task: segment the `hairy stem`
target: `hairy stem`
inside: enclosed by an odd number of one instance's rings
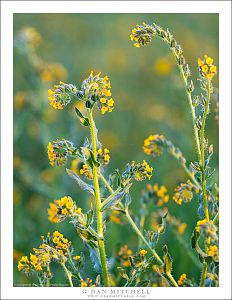
[[[51,272],[49,264],[47,266],[47,284],[46,284],[48,288],[50,285],[50,277],[51,279],[50,275],[51,277]]]
[[[207,100],[205,106],[204,112],[202,120],[201,133],[201,162],[202,180],[202,189],[204,205],[204,211],[207,222],[209,221],[209,216],[207,198],[206,185],[205,166],[205,129],[206,119],[209,111],[210,93],[210,82],[208,79],[207,90]]]
[[[63,268],[65,272],[66,276],[68,279],[70,287],[73,287],[72,277],[71,273],[66,267],[65,263],[61,263],[61,265]]]
[[[191,111],[192,118],[193,124],[194,133],[196,146],[197,151],[199,160],[201,157],[201,153],[200,142],[199,137],[198,130],[195,124],[196,114],[195,116],[195,111],[192,100],[192,95],[190,91],[188,91],[187,86],[188,86],[187,79],[184,73],[183,66],[179,64],[178,64],[180,72],[186,88],[187,94],[187,96],[189,104]],[[174,48],[172,48],[172,51],[176,59],[178,59],[178,56]]]
[[[97,228],[98,234],[104,238],[103,218],[101,210],[101,198],[99,185],[98,178],[98,168],[95,164],[93,167],[93,177],[95,194],[96,204],[97,226]],[[108,271],[107,261],[106,256],[104,240],[98,240],[98,245],[101,263],[104,286],[109,286]],[[92,108],[89,113],[90,130],[91,134],[92,144],[92,149],[94,157],[95,161],[96,160],[97,152],[97,143],[95,131],[95,126],[92,113]]]
[[[139,237],[144,243],[153,255],[158,263],[159,265],[163,265],[163,261],[162,260],[156,252],[149,244],[148,242],[139,229],[131,217],[127,209],[125,212],[125,215],[127,219],[131,226]],[[110,193],[114,193],[114,191],[105,178],[101,173],[100,176],[100,177],[109,191]],[[178,285],[175,280],[172,276],[171,274],[166,274],[174,286],[178,287]],[[122,206],[119,202],[119,205],[122,209]]]
[[[207,263],[205,260],[203,263],[202,274],[201,275],[200,286],[203,287],[205,286],[205,282],[207,273]]]

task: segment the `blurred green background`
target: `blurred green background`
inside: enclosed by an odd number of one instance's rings
[[[194,92],[198,93],[197,78],[197,59],[205,54],[211,55],[218,66],[218,14],[14,14],[14,35],[15,39],[14,60],[14,284],[33,283],[32,279],[17,271],[17,261],[23,254],[28,255],[33,247],[40,246],[40,236],[57,229],[66,235],[72,242],[77,254],[83,252],[86,256],[86,266],[82,273],[84,277],[95,277],[86,249],[70,223],[66,222],[55,224],[47,220],[47,209],[50,202],[69,194],[86,211],[92,199],[77,186],[67,175],[64,167],[52,168],[49,164],[46,152],[48,142],[62,137],[72,141],[80,147],[89,131],[85,128],[80,126],[73,109],[75,102],[59,112],[50,107],[47,97],[47,89],[61,80],[79,86],[85,77],[89,75],[90,71],[99,72],[110,77],[115,105],[114,111],[103,116],[96,110],[95,121],[99,131],[99,137],[104,146],[111,150],[111,162],[106,172],[108,174],[118,167],[122,172],[126,163],[132,160],[139,161],[145,159],[155,170],[150,184],[164,184],[168,189],[170,199],[168,205],[169,213],[188,225],[182,237],[190,249],[190,238],[197,219],[197,199],[193,199],[191,203],[179,206],[172,201],[173,189],[180,183],[186,181],[187,177],[174,159],[167,153],[156,159],[145,155],[142,150],[143,140],[150,134],[163,134],[182,150],[188,162],[192,161],[196,158],[191,117],[183,85],[177,67],[168,47],[158,37],[149,46],[138,49],[133,46],[129,39],[130,30],[137,24],[154,22],[170,30],[183,47],[186,59],[191,69],[196,88]],[[173,258],[173,274],[176,279],[182,273],[186,273],[191,278],[199,279],[200,271],[169,226],[159,242],[158,251],[161,255],[161,246],[166,242]],[[108,225],[106,244],[108,257],[115,255],[115,245],[119,242],[127,245],[134,251],[138,250],[138,239],[125,221],[123,225],[112,223]],[[209,142],[214,144],[214,156],[212,163],[216,170],[213,178],[218,181],[218,138],[217,103],[216,95],[212,101],[211,112],[206,129]],[[33,53],[26,52],[18,31],[26,27],[33,27],[38,33],[31,33],[35,49]],[[146,188],[147,182],[137,182],[132,189],[132,208],[135,216],[139,211],[141,190]],[[52,270],[57,274],[53,281],[58,283],[66,280],[56,264]],[[159,208],[150,203],[149,209],[151,213]],[[150,215],[146,220],[146,228],[150,229]],[[213,86],[218,87],[218,79],[216,75]]]

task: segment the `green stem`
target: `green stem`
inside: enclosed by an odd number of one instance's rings
[[[65,263],[61,263],[61,265],[63,268],[68,279],[70,287],[73,287],[72,277],[71,279],[72,276],[71,273],[66,267]]]
[[[163,262],[159,256],[154,249],[150,246],[148,242],[143,235],[137,226],[134,222],[129,213],[127,209],[126,211],[126,216],[128,221],[136,233],[141,239],[148,248],[152,253],[156,260],[159,264],[160,265],[164,264],[163,263]]]
[[[197,151],[199,160],[201,157],[201,153],[200,142],[199,137],[198,130],[195,124],[196,115],[195,114],[195,110],[193,105],[191,92],[187,90],[188,82],[187,84],[187,79],[184,73],[183,67],[178,62],[179,69],[183,80],[187,91],[187,96],[189,104],[191,111],[192,118],[193,124],[194,133],[196,146]],[[173,53],[176,58],[177,60],[178,58],[178,56],[174,48],[171,48]]]
[[[38,275],[37,273],[37,277],[39,281],[41,287],[45,287],[44,286],[41,279]]]
[[[183,167],[185,171],[195,184],[198,188],[202,188],[201,187],[199,183],[196,179],[194,175],[188,168],[186,165],[187,164],[182,164]]]
[[[49,264],[47,266],[47,287],[51,286],[50,285],[51,272]]]
[[[104,238],[103,219],[101,209],[101,198],[99,185],[98,178],[98,167],[94,165],[93,168],[93,177],[95,194],[96,204],[97,226],[98,234]],[[105,240],[98,240],[98,245],[101,263],[104,286],[109,286],[108,271],[104,241]],[[95,126],[92,114],[92,109],[90,109],[89,116],[90,128],[92,143],[92,149],[94,157],[95,161],[96,160],[97,154],[97,143],[95,131]]]
[[[125,212],[125,215],[132,228],[133,228],[136,233],[144,243],[151,252],[155,258],[159,265],[163,265],[163,261],[162,260],[156,252],[149,244],[148,242],[143,235],[131,217],[127,209]],[[100,177],[103,182],[108,189],[110,193],[114,193],[114,191],[107,181],[104,176],[100,173]],[[166,274],[174,286],[178,287],[178,285],[175,280],[170,273],[168,274]],[[121,203],[119,203],[119,206],[122,207]]]
[[[102,212],[104,208],[107,203],[110,202],[113,197],[119,193],[122,189],[120,186],[119,188],[118,188],[110,194],[110,196],[105,200],[101,203],[101,210]]]
[[[81,280],[83,279],[79,271],[78,273],[77,270],[78,272],[77,268],[76,268],[74,263],[70,252],[69,251],[68,257],[69,255],[69,261],[73,270],[75,273],[76,276],[77,274],[78,279]]]
[[[210,93],[210,82],[208,79],[207,92],[207,100],[205,106],[204,112],[202,120],[201,133],[201,161],[202,179],[202,189],[204,205],[205,219],[206,217],[207,222],[209,222],[209,216],[207,198],[206,186],[205,167],[205,129],[206,119],[209,111]]]
[[[205,282],[207,273],[207,263],[205,260],[203,263],[202,274],[201,275],[200,286],[203,287],[205,286]]]

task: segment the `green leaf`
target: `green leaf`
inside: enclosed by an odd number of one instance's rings
[[[106,204],[101,207],[101,211],[105,211],[103,210],[114,207],[120,202],[125,195],[125,194],[129,192],[130,186],[131,188],[132,183],[128,184],[122,189],[123,190],[119,189],[118,193],[116,193],[112,198],[112,195],[111,195],[105,200],[106,202]]]
[[[98,248],[96,246],[96,248],[91,246],[91,244],[85,243],[84,244],[89,251],[90,257],[91,260],[95,271],[97,272],[101,272],[101,264],[99,254]]]
[[[95,160],[93,152],[88,148],[86,147],[81,147],[81,151],[85,160],[90,166],[93,169],[94,166],[99,167],[100,165],[100,163]]]
[[[94,190],[94,188],[90,185],[85,182],[75,173],[71,170],[70,169],[66,169],[66,171],[70,177],[74,179],[77,183],[81,189],[88,191],[90,194],[95,195]]]
[[[78,117],[81,118],[85,118],[81,112],[77,107],[75,107],[75,111]]]
[[[86,213],[87,219],[86,225],[87,229],[91,224],[92,226],[93,220],[93,218],[94,212],[91,206],[91,209]]]

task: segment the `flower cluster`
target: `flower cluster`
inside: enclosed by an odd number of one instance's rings
[[[184,202],[186,203],[191,201],[193,197],[193,192],[194,188],[193,185],[189,179],[187,182],[188,183],[183,183],[179,185],[179,186],[175,188],[174,192],[173,199],[178,205],[182,205],[182,202]]]
[[[200,220],[197,222],[196,229],[197,232],[202,233],[208,238],[208,237],[214,241],[217,241],[218,239],[217,232],[217,228],[214,224],[212,220],[208,221],[206,220],[208,219],[202,219],[204,220]]]
[[[18,262],[18,269],[19,271],[23,271],[25,273],[30,273],[34,271],[40,272],[41,270],[42,272],[42,265],[39,260],[34,254],[30,254],[30,259],[28,259],[28,256],[22,256],[22,257]]]
[[[97,101],[97,104],[102,114],[104,114],[107,112],[112,112],[114,104],[114,101],[112,97],[111,89],[111,85],[108,76],[102,77],[100,77],[101,73],[101,72],[95,75],[93,75],[93,70],[87,79],[86,77],[81,86],[81,90],[78,90],[77,94],[78,98],[85,101],[85,104],[87,108],[93,107],[93,106]]]
[[[96,284],[93,284],[93,283],[92,279],[88,278],[87,279],[86,281],[83,279],[80,280],[80,287],[96,287]]]
[[[84,175],[87,179],[91,180],[93,179],[93,175],[91,167],[87,164],[83,164],[83,165],[79,172],[80,172],[80,175]]]
[[[136,26],[132,31],[130,35],[130,37],[131,41],[135,42],[134,45],[135,47],[139,48],[140,46],[144,46],[150,43],[152,38],[152,36],[156,34],[156,30],[151,26],[146,24],[147,23],[143,23],[143,25],[136,25]]]
[[[73,146],[74,145],[70,142],[64,139],[60,140],[56,139],[58,140],[51,142],[48,143],[47,150],[48,157],[51,165],[54,166],[63,166],[67,162],[68,156],[75,157],[77,156],[78,152],[77,148]]]
[[[129,267],[131,264],[130,265],[129,255],[130,257],[133,253],[131,249],[129,249],[127,245],[123,245],[120,249],[120,250],[117,255],[119,259],[121,264],[125,267]]]
[[[56,231],[51,236],[49,232],[46,237],[43,236],[41,237],[43,242],[38,249],[33,247],[34,254],[30,253],[30,259],[26,256],[22,256],[18,263],[18,270],[25,273],[40,272],[44,271],[44,268],[48,266],[52,260],[60,262],[67,260],[68,251],[70,251],[71,246],[71,242],[68,241],[68,239],[64,238],[62,234]]]
[[[70,217],[74,215],[74,214],[78,214],[82,212],[81,208],[77,208],[76,204],[70,196],[65,196],[58,200],[54,200],[54,203],[49,203],[50,207],[48,210],[48,217],[49,221],[56,223],[62,221],[67,217]]]
[[[68,255],[68,251],[70,250],[71,246],[71,242],[68,241],[68,239],[64,238],[63,234],[57,231],[55,231],[51,237],[51,239],[47,241],[49,242],[48,244],[49,246],[60,254],[66,256]],[[46,246],[46,239],[45,242],[45,248]]]
[[[147,185],[148,193],[143,195],[143,198],[150,199],[154,199],[154,203],[158,206],[162,206],[163,205],[169,201],[169,196],[167,193],[167,189],[164,185],[158,186],[160,185],[156,184],[153,186],[149,184]]]
[[[209,256],[213,257],[213,260],[217,262],[218,262],[219,258],[218,248],[217,245],[210,245],[210,246],[206,248],[206,252]]]
[[[60,81],[60,84],[58,85],[54,85],[54,88],[48,90],[48,98],[51,106],[56,109],[63,109],[63,107],[68,105],[70,103],[71,99],[70,94],[76,94],[77,90],[76,86],[75,86],[72,84],[67,84]]]
[[[98,149],[97,154],[97,160],[100,164],[105,166],[109,164],[110,160],[110,154],[109,156],[110,151],[106,148],[102,149]]]
[[[132,172],[134,175],[134,179],[137,181],[142,181],[146,179],[147,177],[150,181],[151,175],[152,177],[153,168],[149,166],[147,162],[144,159],[143,163],[138,163],[136,164],[133,160],[131,164]]]
[[[162,152],[163,143],[165,139],[163,135],[162,135],[154,134],[156,135],[150,135],[146,140],[145,138],[143,148],[145,153],[149,155],[153,155],[155,157],[159,156],[163,153]]]
[[[198,58],[198,62],[199,70],[200,74],[203,78],[212,79],[217,72],[217,68],[214,64],[213,66],[213,59],[210,57],[206,55],[204,55],[204,59]]]

